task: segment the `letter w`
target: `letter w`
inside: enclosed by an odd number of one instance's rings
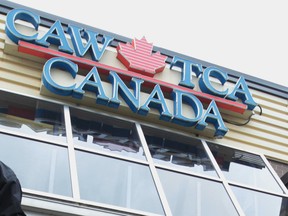
[[[75,26],[69,25],[68,28],[68,32],[71,37],[72,41],[75,51],[76,55],[80,57],[83,57],[87,52],[89,50],[91,57],[94,61],[99,61],[103,55],[105,51],[107,46],[112,42],[114,38],[110,36],[103,35],[102,43],[103,45],[101,49],[100,50],[97,41],[97,39],[98,33],[83,29]],[[86,43],[84,45],[82,39],[86,39]]]

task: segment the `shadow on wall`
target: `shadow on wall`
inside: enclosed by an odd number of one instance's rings
[[[287,174],[284,174],[281,178],[282,181],[288,190],[288,172],[285,173]]]

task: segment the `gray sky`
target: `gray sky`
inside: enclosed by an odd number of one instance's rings
[[[83,0],[79,1],[71,0],[51,0],[47,1],[31,0],[11,0],[14,2],[82,23],[127,37],[140,39],[144,36],[156,46],[184,54],[228,68],[273,82],[288,87],[288,24],[287,1],[247,0],[237,1],[225,0],[211,1],[178,0],[174,1],[168,0],[148,0],[142,1],[138,0]]]

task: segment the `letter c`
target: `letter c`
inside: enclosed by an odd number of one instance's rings
[[[38,33],[34,33],[36,34],[30,36],[22,34],[23,33],[18,32],[18,31],[15,26],[15,21],[18,20],[22,20],[31,23],[34,27],[37,32],[40,22],[40,16],[33,13],[27,10],[21,9],[15,9],[13,10],[12,10],[7,14],[5,31],[7,35],[14,43],[18,44],[18,41],[21,40],[33,42],[37,39]]]
[[[74,84],[70,86],[62,86],[58,84],[52,79],[51,74],[51,70],[52,68],[56,68],[65,70],[71,74],[73,78],[75,78],[78,71],[78,65],[67,59],[60,57],[56,57],[48,60],[45,64],[43,68],[43,73],[42,78],[44,86],[49,90],[54,93],[59,95],[66,96],[72,95],[73,91],[74,87],[75,89],[76,84]]]
[[[202,76],[200,77],[199,82],[199,86],[202,92],[221,97],[225,97],[227,95],[228,91],[228,89],[221,91],[214,88],[209,79],[209,77],[213,77],[217,79],[221,82],[222,86],[226,82],[228,78],[228,74],[227,73],[222,71],[215,67],[209,67],[205,69]]]

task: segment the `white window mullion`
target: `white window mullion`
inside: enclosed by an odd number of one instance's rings
[[[273,168],[272,166],[265,156],[261,154],[261,156],[260,154],[261,158],[264,162],[270,172],[275,180],[286,195],[288,194],[288,191],[286,187],[279,177],[276,172]]]
[[[201,140],[204,147],[217,173],[219,177],[222,181],[224,187],[226,191],[236,210],[240,216],[245,216],[245,215],[240,205],[229,184],[221,170],[217,163],[217,162],[209,148],[207,144],[204,140]]]
[[[70,111],[68,106],[64,106],[64,114],[65,122],[66,134],[68,145],[68,152],[70,169],[71,179],[72,188],[73,198],[77,200],[80,200],[80,194],[78,178],[76,162],[75,150],[73,144],[72,123],[71,125]]]
[[[142,145],[145,155],[147,159],[152,176],[153,179],[156,186],[157,191],[159,196],[166,216],[172,216],[172,213],[169,206],[168,201],[165,195],[160,179],[155,166],[154,165],[153,159],[151,155],[143,132],[141,127],[139,123],[135,123],[137,132],[139,136],[140,141]]]

